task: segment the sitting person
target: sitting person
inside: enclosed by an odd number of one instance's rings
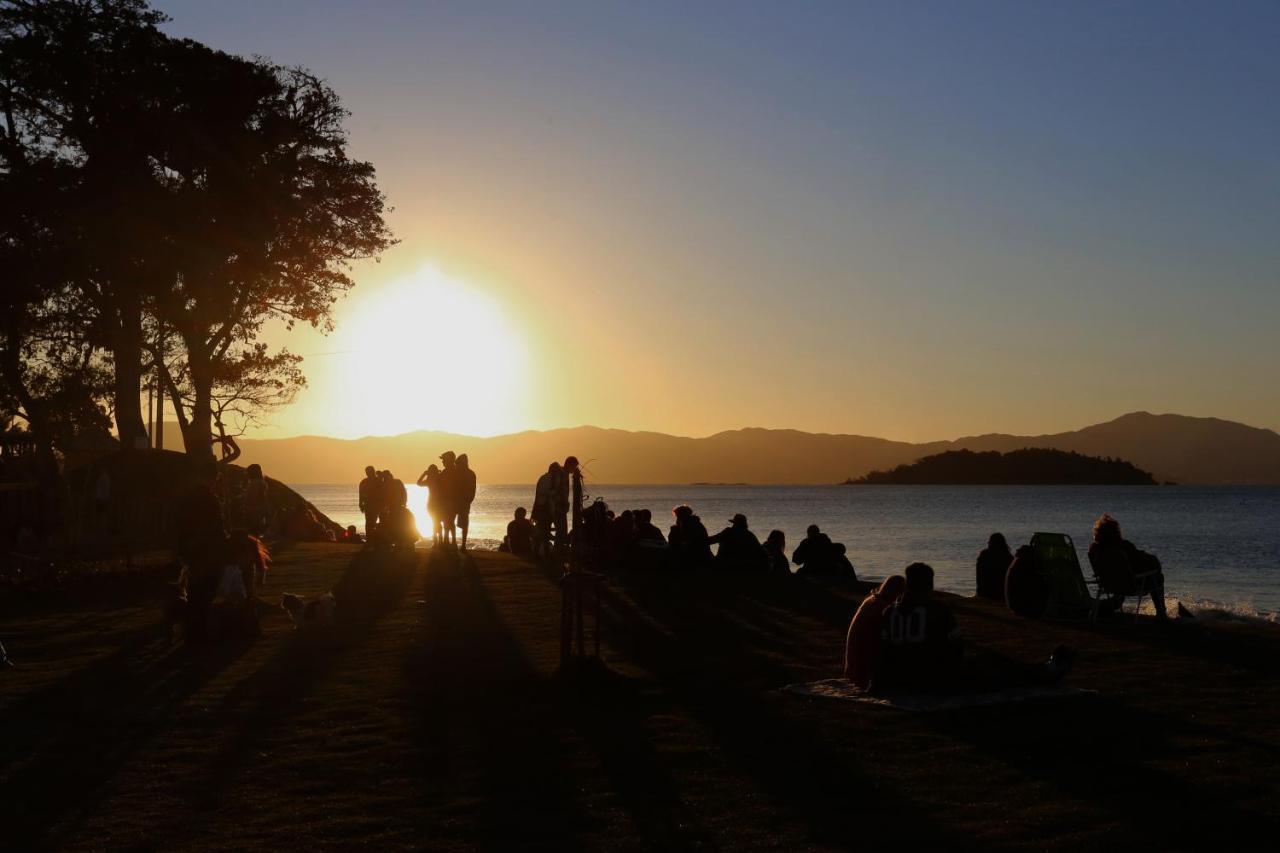
[[[769,533],[763,545],[768,561],[768,567],[771,574],[790,576],[791,572],[791,563],[785,552],[785,534],[780,530],[775,529]]]
[[[818,525],[812,524],[807,529],[807,536],[793,552],[792,561],[798,565],[797,574],[820,575],[834,574],[835,568],[833,541],[819,529]]]
[[[880,658],[874,672],[873,685],[875,689],[900,688],[919,690],[947,689],[957,681],[963,655],[963,645],[957,623],[949,607],[933,599],[934,570],[929,565],[917,562],[909,565],[905,571],[905,593],[885,611],[881,633]]]
[[[666,539],[659,528],[652,523],[652,512],[648,509],[640,509],[635,511],[634,515],[636,527],[635,532],[636,538],[639,542],[666,543]]]
[[[863,600],[852,619],[847,633],[845,653],[844,677],[859,687],[867,689],[870,685],[879,654],[884,613],[895,602],[905,589],[905,578],[899,574],[888,578]]]
[[[872,676],[872,690],[903,689],[910,691],[944,691],[963,686],[966,690],[977,691],[1049,685],[1059,681],[1071,670],[1075,655],[1074,649],[1059,645],[1045,663],[1031,664],[988,652],[979,652],[966,659],[958,625],[950,609],[933,597],[934,570],[924,563],[913,563],[905,569],[906,589],[900,599],[885,611],[881,636],[880,656]]]
[[[515,511],[513,520],[507,524],[507,533],[503,544],[504,550],[517,556],[527,556],[532,555],[535,536],[535,529],[533,523],[528,520],[526,507],[518,507]]]
[[[857,580],[856,572],[851,562],[847,556],[847,547],[842,543],[833,543],[833,568],[835,574]]]
[[[359,533],[356,525],[349,525],[345,530],[342,536],[341,541],[348,544],[364,544],[365,540]]]
[[[412,549],[421,536],[416,525],[416,519],[407,506],[402,505],[391,508],[388,512],[389,518],[387,543],[399,549]]]
[[[1158,620],[1167,620],[1164,596],[1164,578],[1160,561],[1156,556],[1143,551],[1124,538],[1118,520],[1105,513],[1094,523],[1093,540],[1088,551],[1088,558],[1103,587],[1102,592],[1110,593],[1112,609],[1118,609],[1125,595],[1134,594],[1138,589],[1134,578],[1138,575],[1153,573],[1143,588],[1149,590]]]
[[[727,570],[744,571],[763,571],[767,569],[768,558],[756,535],[749,529],[746,515],[737,512],[730,521],[730,526],[708,538],[708,542],[719,546],[714,562],[716,568]]]
[[[676,568],[683,570],[690,570],[709,566],[713,559],[707,531],[700,519],[687,504],[672,509],[676,522],[671,528],[669,539],[672,560]]]
[[[978,554],[976,566],[976,597],[1002,601],[1005,597],[1005,582],[1006,574],[1013,560],[1013,555],[1003,534],[997,532],[991,534],[986,548]]]

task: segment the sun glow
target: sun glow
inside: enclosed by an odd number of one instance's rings
[[[333,413],[347,433],[392,434],[425,428],[485,436],[514,430],[520,427],[529,395],[527,349],[522,334],[511,324],[499,303],[476,287],[448,276],[434,266],[425,266],[414,273],[386,284],[343,323],[334,343],[351,349],[344,353],[345,395]]]

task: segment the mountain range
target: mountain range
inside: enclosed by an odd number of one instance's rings
[[[366,464],[390,470],[409,483],[445,450],[467,453],[481,483],[533,483],[551,461],[575,454],[583,461],[590,480],[602,483],[666,484],[672,483],[831,484],[916,461],[924,456],[962,449],[1005,452],[1030,447],[1051,448],[1089,455],[1124,459],[1154,474],[1157,480],[1191,484],[1280,484],[1280,433],[1219,419],[1138,412],[1078,430],[1038,436],[991,434],[935,442],[913,443],[863,436],[747,428],[696,438],[586,426],[481,437],[427,431],[354,439],[308,436],[274,439],[241,439],[242,464],[258,462],[270,476],[288,483],[357,482]]]

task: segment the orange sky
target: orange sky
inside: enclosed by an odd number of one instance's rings
[[[1275,324],[1280,315],[1274,223],[1280,220],[1280,124],[1272,100],[1280,69],[1267,26],[1204,9],[1154,30],[1136,9],[1004,5],[982,18],[942,5],[925,17],[905,5],[567,4],[262,3],[161,1],[173,31],[229,50],[312,67],[336,88],[351,111],[351,153],[375,163],[400,245],[357,271],[358,288],[335,311],[335,335],[271,332],[271,339],[305,355],[310,386],[293,406],[274,414],[265,435],[397,433],[419,428],[486,434],[584,424],[700,435],[749,425],[926,440],[994,431],[1036,433],[1072,429],[1134,410],[1210,415],[1280,428]]]

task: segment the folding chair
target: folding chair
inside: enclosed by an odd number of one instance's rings
[[[1121,599],[1119,610],[1122,614],[1128,598],[1135,598],[1136,605],[1132,615],[1136,623],[1143,598],[1151,595],[1157,588],[1158,571],[1134,572],[1126,552],[1122,548],[1112,547],[1089,553],[1089,559],[1093,573],[1092,584],[1096,591],[1091,619],[1096,622],[1100,604],[1104,597]]]

